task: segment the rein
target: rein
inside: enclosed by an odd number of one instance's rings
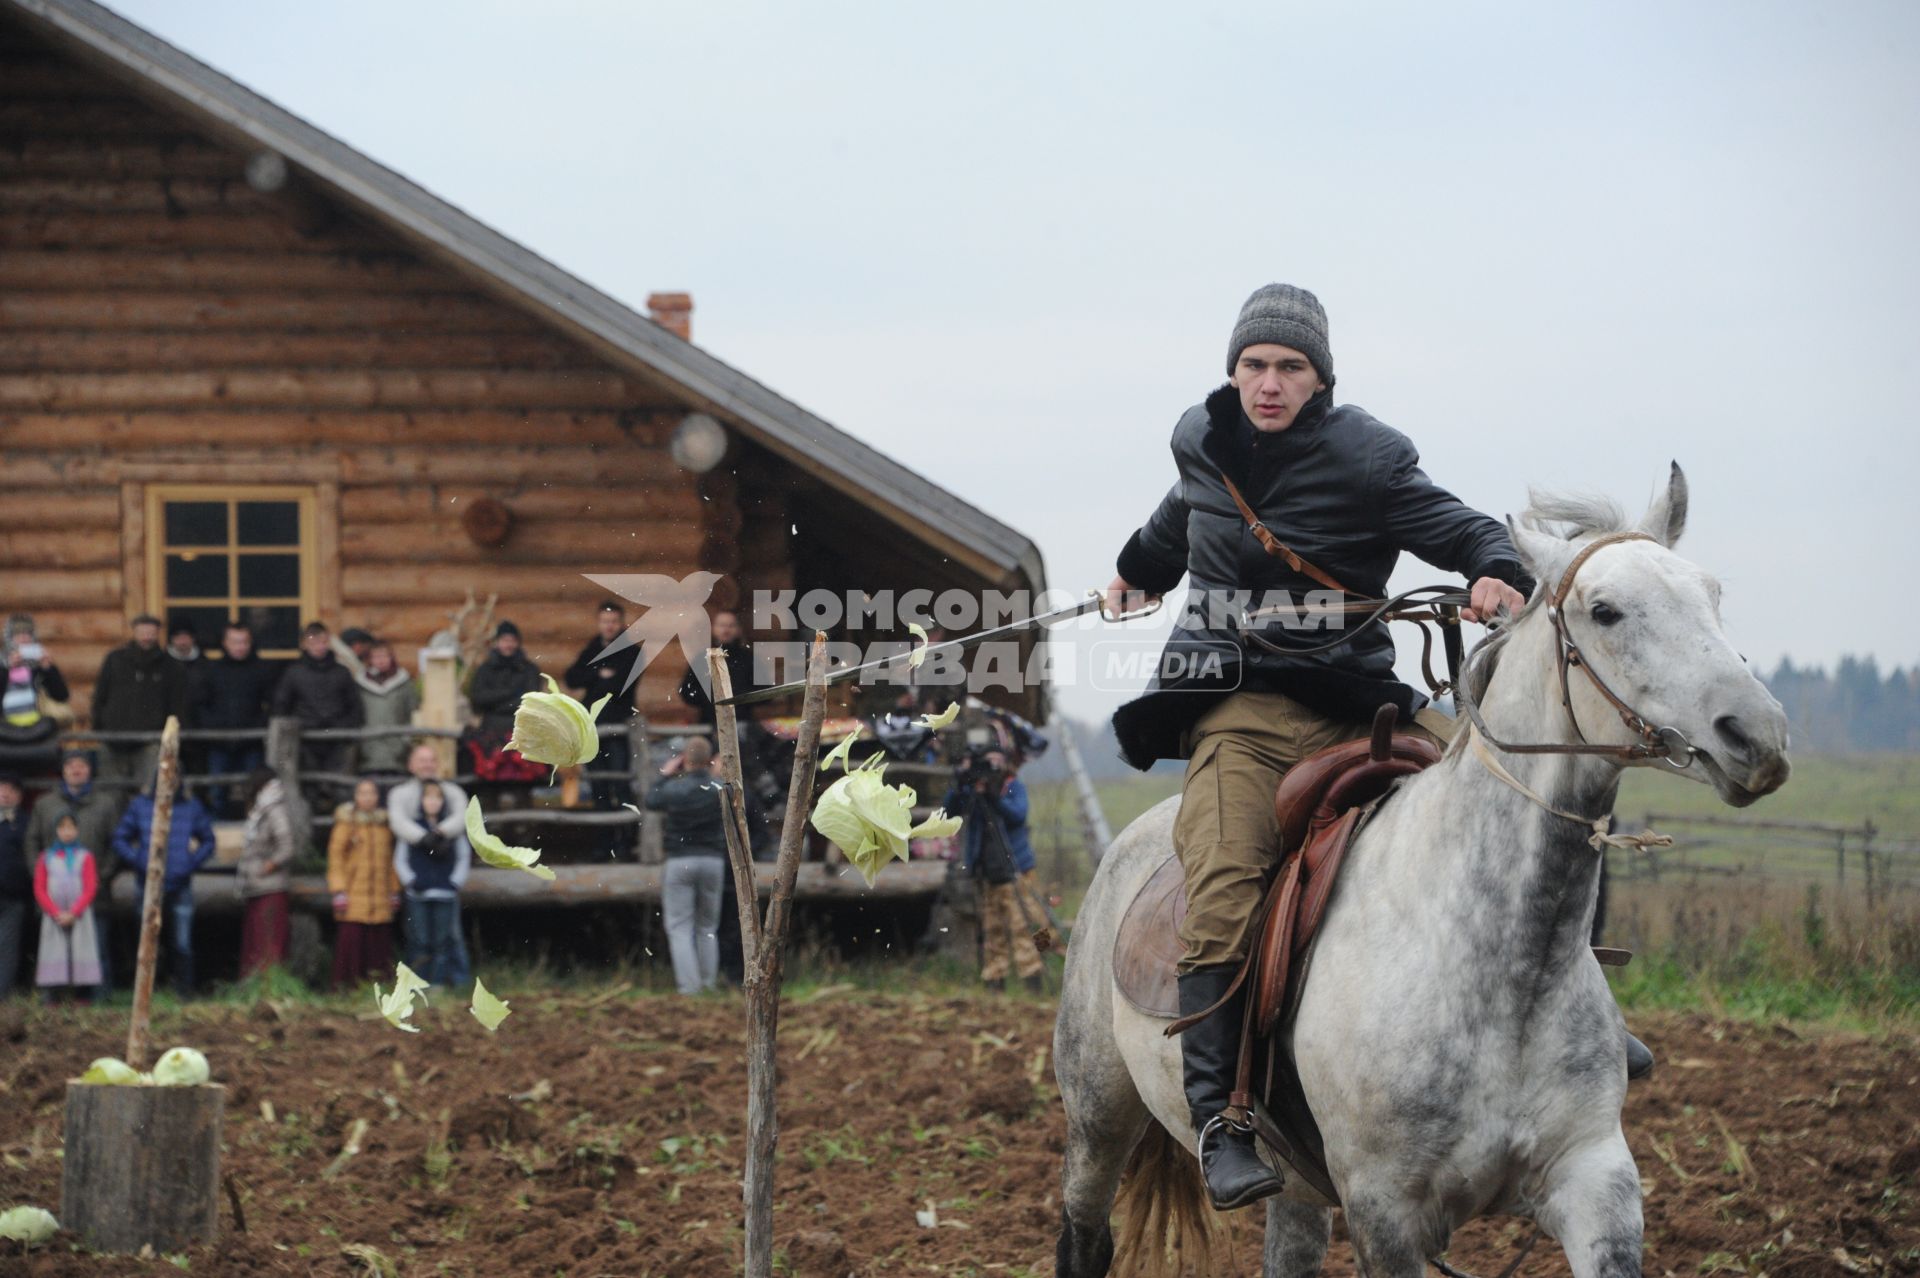
[[[1557,636],[1557,666],[1563,706],[1579,743],[1515,743],[1502,740],[1489,729],[1464,678],[1456,690],[1456,699],[1466,711],[1475,730],[1491,745],[1506,753],[1555,754],[1591,754],[1631,761],[1658,760],[1678,772],[1690,767],[1696,752],[1678,728],[1654,726],[1617,695],[1595,671],[1569,630],[1564,606],[1577,572],[1595,552],[1609,545],[1638,540],[1657,541],[1644,532],[1613,533],[1591,541],[1574,557],[1545,605]],[[1639,739],[1631,745],[1599,745],[1588,742],[1571,704],[1569,669],[1578,667]],[[1507,640],[1504,632],[1482,642],[1467,659],[1469,667]]]
[[[1470,603],[1469,593],[1453,586],[1435,585],[1413,588],[1383,599],[1353,598],[1336,605],[1308,604],[1297,610],[1281,604],[1242,612],[1238,623],[1247,640],[1275,654],[1286,656],[1313,656],[1350,643],[1369,626],[1394,621],[1411,621],[1419,627],[1422,641],[1421,670],[1432,696],[1438,697],[1456,689],[1459,680],[1460,609]],[[1264,618],[1283,615],[1291,617],[1302,615],[1360,617],[1360,621],[1335,638],[1319,644],[1303,645],[1283,644],[1260,632],[1256,625]],[[1449,661],[1449,679],[1436,679],[1432,663],[1434,631],[1430,627],[1439,628]]]

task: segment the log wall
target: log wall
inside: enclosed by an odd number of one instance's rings
[[[471,590],[521,626],[530,654],[557,676],[593,629],[592,607],[606,594],[580,573],[718,571],[787,584],[787,524],[742,518],[743,483],[765,515],[783,516],[778,466],[737,436],[728,466],[747,465],[750,482],[723,470],[700,480],[673,464],[665,446],[685,407],[660,387],[617,369],[375,228],[293,191],[262,195],[244,181],[245,156],[222,148],[0,19],[0,612],[30,611],[84,706],[100,661],[146,602],[144,487],[151,483],[313,484],[320,504],[319,615],[335,627],[361,625],[397,643],[404,663]],[[504,502],[516,523],[499,549],[477,546],[462,529],[460,513],[482,496]],[[641,679],[641,701],[652,713],[670,707],[683,667],[672,652]]]

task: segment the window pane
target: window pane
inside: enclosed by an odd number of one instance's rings
[[[300,629],[302,624],[299,607],[295,605],[249,605],[241,607],[241,615],[253,632],[257,649],[291,650],[297,648]]]
[[[228,504],[222,501],[167,501],[165,505],[164,521],[166,541],[169,546],[224,546],[228,544]]]
[[[169,597],[223,597],[228,594],[229,560],[225,552],[190,552],[185,554],[168,554],[166,558],[166,592]]]
[[[237,503],[237,543],[242,546],[257,545],[289,546],[300,544],[298,503],[278,501],[242,501]]]
[[[298,597],[300,593],[300,557],[296,554],[264,554],[255,553],[239,555],[239,594],[248,597]]]
[[[193,628],[197,644],[205,651],[218,651],[228,613],[226,606],[174,606],[167,609],[167,630],[169,635],[177,625],[185,624]]]

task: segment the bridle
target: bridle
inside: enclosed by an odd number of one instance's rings
[[[1568,627],[1565,604],[1578,571],[1600,548],[1631,541],[1659,541],[1644,532],[1623,532],[1598,537],[1583,547],[1570,563],[1544,605],[1555,629],[1557,644],[1557,671],[1562,703],[1578,743],[1518,743],[1501,740],[1488,727],[1470,690],[1471,678],[1463,678],[1455,691],[1457,702],[1466,710],[1474,729],[1487,743],[1506,753],[1599,755],[1631,762],[1655,760],[1678,772],[1690,767],[1697,752],[1684,735],[1672,726],[1655,726],[1613,691],[1588,662]],[[1637,740],[1627,745],[1596,744],[1589,742],[1572,707],[1569,670],[1581,669],[1595,689],[1611,704]],[[1483,655],[1506,641],[1506,631],[1478,644],[1467,660],[1468,671]]]

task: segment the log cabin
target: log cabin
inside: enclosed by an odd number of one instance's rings
[[[721,573],[711,606],[746,604],[757,589],[1043,591],[1042,559],[1029,539],[694,345],[686,294],[657,294],[642,315],[115,13],[85,0],[0,0],[0,613],[29,612],[69,678],[81,714],[100,661],[140,612],[191,623],[209,651],[228,617],[251,621],[267,655],[291,655],[299,626],[310,617],[391,639],[405,664],[473,590],[520,626],[530,655],[557,674],[592,630],[596,573]],[[671,720],[684,667],[676,650],[646,669],[638,696],[642,712]],[[718,424],[725,441],[718,465],[676,456],[675,437]],[[1030,718],[1045,716],[1037,689],[1007,700]]]

